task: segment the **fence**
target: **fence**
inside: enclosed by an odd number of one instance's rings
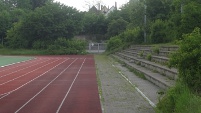
[[[105,52],[107,46],[106,43],[89,43],[87,47],[85,48],[87,48],[87,52],[92,53],[101,53]]]

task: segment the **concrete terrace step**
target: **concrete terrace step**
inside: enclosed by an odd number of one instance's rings
[[[161,56],[157,56],[153,55],[151,60],[155,62],[157,62],[163,64],[164,64],[168,63],[169,59],[169,58]]]
[[[159,46],[159,54],[156,56],[160,56],[169,57],[169,55],[177,50],[178,50],[179,47],[175,45],[171,46]],[[138,45],[134,46],[130,46],[132,47],[127,50],[132,50],[136,52],[138,52],[142,51],[146,54],[151,53],[153,53],[153,50],[155,46],[143,45]]]
[[[161,46],[160,49],[162,51],[174,51],[178,50],[179,46],[173,45],[171,46]]]
[[[161,74],[154,72],[150,70],[147,70],[147,68],[139,66],[139,65],[132,63],[127,60],[120,57],[116,55],[113,55],[114,57],[125,63],[129,66],[133,68],[137,71],[141,73],[143,73],[147,80],[148,80],[158,86],[162,88],[163,89],[167,89],[175,84],[175,81],[173,80],[171,80],[166,77],[161,75]]]
[[[171,69],[164,66],[162,66],[153,62],[142,60],[144,59],[140,59],[136,57],[130,56],[132,55],[127,55],[123,53],[119,52],[118,52],[115,54],[125,59],[126,60],[127,60],[136,64],[144,67],[153,71],[155,71],[161,74],[166,76],[171,79],[176,80],[177,78],[177,74],[178,74],[176,69]]]
[[[169,58],[162,56],[160,56],[152,55],[152,59],[151,60],[155,62],[157,62],[161,64],[166,64],[169,60]],[[140,55],[140,53],[130,50],[123,50],[122,53],[136,57]],[[143,57],[143,58],[147,58],[146,57],[147,54],[144,54]]]

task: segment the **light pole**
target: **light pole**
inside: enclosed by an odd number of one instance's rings
[[[2,42],[2,47],[3,45],[3,35],[1,40]]]
[[[147,35],[146,31],[147,21],[147,15],[146,14],[147,10],[146,1],[144,1],[144,42],[145,44],[147,40],[146,39]]]

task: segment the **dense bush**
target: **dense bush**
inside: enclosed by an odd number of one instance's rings
[[[193,32],[189,34],[183,35],[183,39],[181,42],[179,50],[172,56],[170,62],[170,66],[175,66],[178,68],[179,74],[179,78],[187,84],[187,86],[195,92],[197,92],[201,93],[201,39],[200,28],[196,28]]]
[[[157,20],[152,23],[150,29],[151,34],[150,35],[151,43],[165,43],[170,42],[174,39],[171,39],[175,36],[171,35],[173,31],[171,29],[171,23],[157,19]]]
[[[125,31],[128,24],[128,22],[121,18],[119,19],[110,21],[112,22],[110,24],[109,22],[107,33],[108,37],[112,37],[120,34]]]
[[[64,55],[65,54],[86,54],[86,42],[81,40],[77,40],[75,39],[69,40],[65,38],[58,38],[54,43],[48,46],[47,53],[52,54]]]
[[[201,98],[193,94],[185,84],[181,82],[178,82],[175,87],[171,88],[167,93],[163,99],[159,101],[159,103],[157,105],[157,113],[200,113],[201,111]]]
[[[138,27],[131,29],[127,29],[126,31],[121,34],[120,35],[121,39],[125,42],[129,44],[139,44],[143,42],[142,30]]]
[[[3,47],[2,43],[1,45],[0,43],[0,49],[4,48]]]
[[[115,36],[109,39],[111,40],[108,41],[107,50],[108,51],[114,51],[118,50],[122,48],[128,47],[133,44],[139,44],[143,42],[143,38],[141,36],[141,32],[140,28],[135,28],[133,29],[128,29],[122,33],[117,36]]]
[[[110,38],[110,39],[107,44],[107,51],[109,51],[110,52],[119,50],[122,46],[123,42],[122,44],[122,41],[119,36],[117,36]]]

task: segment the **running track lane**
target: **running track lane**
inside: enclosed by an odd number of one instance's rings
[[[10,76],[7,77],[9,77],[8,79],[0,78],[3,79],[3,83],[1,80],[0,85],[0,95],[2,95],[14,90],[19,87],[23,84],[24,84],[28,83],[26,82],[33,79],[37,77],[41,74],[45,72],[43,71],[48,71],[49,69],[53,67],[57,64],[63,61],[64,60],[52,60],[51,62],[44,64],[45,63],[40,64],[40,67],[39,64],[37,68],[36,66],[30,68],[29,70],[28,68],[28,72],[24,72],[26,71],[24,69],[22,74],[21,71],[13,73],[11,77],[15,77],[14,78],[10,78]]]
[[[56,109],[60,113],[101,113],[101,109],[96,79],[95,65],[94,61],[93,56],[73,56],[78,58],[78,59],[72,58],[58,66],[44,75],[16,91],[1,99],[0,100],[0,113],[13,113],[17,111],[20,113],[56,113]],[[79,59],[85,57],[87,59]]]

